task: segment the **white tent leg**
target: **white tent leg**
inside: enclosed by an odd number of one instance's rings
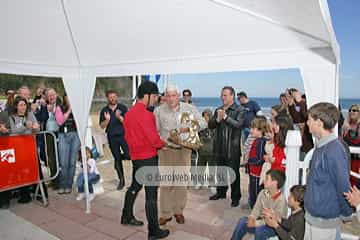
[[[86,152],[85,147],[86,147],[82,142],[81,147],[82,162],[83,166],[84,182],[85,189],[86,201],[86,213],[91,213],[91,206],[89,198],[89,193],[88,176],[87,165]]]
[[[300,70],[303,80],[307,99],[308,107],[312,106],[316,103],[325,101],[338,105],[338,95],[339,97],[338,90],[338,66],[333,64],[318,66],[311,66],[301,67]]]

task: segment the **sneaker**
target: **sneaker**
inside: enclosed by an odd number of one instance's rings
[[[70,194],[72,191],[72,189],[68,188],[67,187],[64,191],[65,194]]]
[[[79,193],[76,199],[77,201],[81,201],[81,200],[85,199],[85,194],[83,193]]]
[[[60,194],[64,194],[65,193],[65,189],[63,188],[59,188],[58,192],[56,193]]]
[[[95,194],[89,194],[89,201],[90,201],[94,200],[95,196]]]

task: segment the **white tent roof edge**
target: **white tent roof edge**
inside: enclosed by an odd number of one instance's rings
[[[339,95],[339,75],[340,49],[332,25],[327,0],[318,0],[321,11],[323,24],[330,36],[330,41],[322,41],[329,45],[319,51],[315,49],[295,49],[261,52],[235,53],[231,55],[182,57],[174,59],[156,59],[141,62],[138,60],[134,62],[120,63],[113,65],[84,66],[78,50],[76,35],[72,34],[72,26],[67,15],[66,0],[60,0],[63,10],[68,31],[73,45],[73,53],[77,59],[77,66],[61,66],[15,62],[0,60],[0,68],[2,73],[55,77],[61,77],[72,105],[74,115],[79,129],[78,133],[82,144],[84,144],[86,129],[93,94],[97,77],[104,76],[118,76],[147,74],[194,73],[238,71],[270,70],[294,68],[299,68],[304,81],[305,88],[310,106],[319,101],[327,101],[337,104]],[[284,28],[316,38],[312,33],[303,32],[291,26],[283,25]],[[271,22],[271,18],[264,15],[258,17]],[[208,0],[219,3],[226,3],[226,1],[216,0]],[[251,14],[257,15],[253,11]]]

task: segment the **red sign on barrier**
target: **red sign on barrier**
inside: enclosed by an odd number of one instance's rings
[[[20,135],[18,136],[8,136],[0,137],[0,191],[11,189],[15,188],[19,186],[29,185],[35,183],[39,181],[39,168],[38,163],[36,141],[35,136],[31,135]]]

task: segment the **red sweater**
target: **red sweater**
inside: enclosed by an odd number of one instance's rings
[[[163,147],[165,143],[160,137],[157,131],[156,126],[155,118],[152,112],[148,111],[143,103],[138,102],[126,113],[123,124],[125,131],[125,139],[128,145],[130,154],[132,160],[142,160],[147,159],[153,157],[157,155],[157,150]]]
[[[258,157],[259,153],[261,155],[263,154],[256,152],[259,150],[257,149],[259,138],[258,138],[256,139],[255,139],[251,146],[249,154],[249,158],[251,158],[258,159],[258,160],[259,161],[263,161],[263,156],[261,156],[261,159],[259,159],[258,158],[259,156]],[[257,165],[249,164],[249,171],[250,175],[258,177],[260,177],[262,168],[262,163],[261,165]]]
[[[279,146],[275,145],[273,151],[273,156],[275,159],[273,163],[272,164],[271,169],[274,169],[279,170],[285,172],[285,164],[286,156],[283,148]]]

